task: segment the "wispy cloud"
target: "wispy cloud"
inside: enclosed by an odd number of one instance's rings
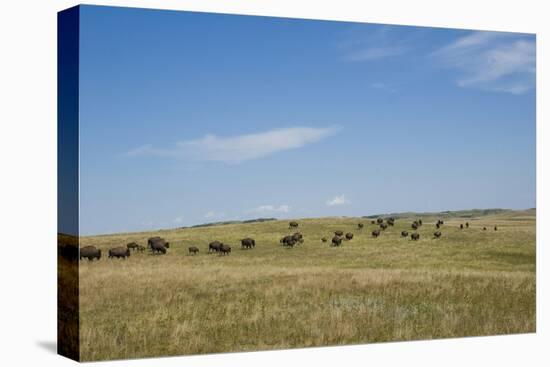
[[[220,213],[215,211],[208,211],[208,212],[204,214],[204,217],[208,219],[213,218],[220,218],[224,217],[224,213]]]
[[[375,47],[371,47],[353,52],[347,55],[346,59],[349,61],[367,61],[386,58],[388,57],[401,55],[405,53],[409,50],[408,47],[402,46],[395,46],[387,45],[389,46]]]
[[[248,211],[250,213],[287,213],[291,211],[291,206],[285,204],[283,205],[278,205],[280,206],[272,205],[261,205],[256,208],[253,209]]]
[[[376,83],[371,83],[370,86],[372,88],[384,91],[389,93],[393,93],[397,92],[397,89],[385,83],[379,82],[374,82]]]
[[[333,198],[326,201],[326,205],[329,206],[333,206],[349,204],[350,202],[345,196],[343,193],[342,195],[336,196]]]
[[[148,145],[141,146],[126,153],[127,156],[159,156],[202,161],[216,161],[230,163],[237,163],[260,158],[286,150],[295,149],[320,141],[336,133],[340,129],[334,126],[321,128],[303,127],[294,127],[271,130],[264,132],[227,137],[221,137],[209,134],[200,139],[181,141],[171,148],[159,148]]]
[[[535,86],[536,58],[536,49],[535,42],[532,37],[508,33],[476,31],[457,39],[451,43],[435,51],[432,55],[438,59],[447,67],[457,70],[460,74],[456,79],[457,85],[461,87],[470,87],[484,90],[520,94],[527,92]]]
[[[173,223],[178,224],[183,222],[184,218],[184,216],[179,216],[173,219]]]

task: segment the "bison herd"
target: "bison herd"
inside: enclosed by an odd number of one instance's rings
[[[136,242],[131,242],[124,246],[113,247],[108,250],[108,258],[126,259],[129,258],[132,252],[144,252],[146,247],[141,245]],[[162,237],[156,236],[147,239],[147,246],[152,254],[159,255],[166,254],[171,244]],[[395,222],[395,217],[390,217],[385,220],[381,217],[371,221],[371,225],[376,225],[376,229],[372,230],[371,234],[373,238],[377,238],[390,226],[394,226]],[[304,242],[304,237],[301,232],[293,232],[295,233],[283,236],[279,241],[282,247],[292,248]],[[85,246],[80,249],[79,260],[86,259],[90,261],[101,259],[102,251],[94,246]],[[354,238],[354,234],[350,232],[345,233],[341,230],[336,230],[330,242],[330,247],[338,247],[342,245],[343,241],[350,241]],[[217,253],[221,255],[229,255],[232,249],[230,245],[217,241],[213,241],[208,244],[208,253]],[[421,219],[411,222],[411,227],[414,231],[410,235],[411,241],[419,241],[420,235],[417,231],[423,224]],[[248,237],[241,240],[241,250],[255,249],[256,245],[256,241],[252,238]],[[444,224],[443,220],[439,219],[435,224],[436,230],[433,234],[433,239],[438,239],[442,237],[441,229]],[[188,251],[189,255],[195,255],[199,253],[199,248],[196,246],[189,246]],[[459,223],[459,228],[462,230],[470,228],[470,222]],[[298,222],[293,221],[289,223],[289,229],[297,229],[299,226]],[[409,231],[403,230],[400,237],[405,238],[409,237]],[[357,223],[357,229],[361,231],[364,227],[364,223]],[[321,237],[321,242],[326,243],[329,239],[326,237]],[[497,226],[494,226],[494,231],[498,230]],[[484,226],[483,231],[488,230]]]

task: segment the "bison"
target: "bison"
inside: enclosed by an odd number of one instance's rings
[[[137,250],[139,251],[137,252],[143,252],[145,251],[145,247],[141,245],[139,245]]]
[[[464,227],[464,225],[462,224],[460,224],[460,229],[463,229]]]
[[[402,237],[407,237],[408,236],[408,232],[406,231],[402,231],[401,234]]]
[[[117,247],[109,250],[109,258],[114,258],[114,257],[118,258],[122,258],[125,259],[130,256],[130,251],[128,248],[122,247]]]
[[[295,242],[298,243],[302,243],[304,242],[303,237],[303,235],[299,232],[297,232],[292,235],[292,236]]]
[[[376,224],[376,221],[375,220],[371,220],[371,224]]]
[[[299,224],[297,222],[293,221],[289,223],[289,228],[298,228]]]
[[[386,230],[388,227],[388,225],[384,223],[382,223],[379,225],[382,230]]]
[[[221,244],[219,252],[224,255],[226,255],[230,253],[231,252],[231,248],[230,246],[225,244]]]
[[[155,244],[155,243],[163,247],[168,248],[169,248],[169,242],[168,242],[164,239],[160,237],[156,236],[157,237],[153,237],[149,238],[147,243],[149,248],[152,250],[153,250],[153,244]],[[157,248],[159,247],[157,246],[156,246]]]
[[[292,235],[288,235],[284,237],[280,241],[282,245],[286,247],[293,247],[296,243],[296,241]]]
[[[358,225],[357,226],[359,230],[363,229],[364,226],[363,223],[358,223]]]
[[[469,228],[469,222],[466,222],[465,224],[466,228]]]
[[[139,246],[136,242],[131,242],[126,245],[127,248],[131,250],[136,250],[140,247]]]
[[[393,226],[395,222],[395,218],[391,217],[386,220],[386,221],[388,225]]]
[[[344,234],[344,232],[340,230],[338,230],[333,233],[337,236],[343,236]]]
[[[372,232],[372,236],[376,238],[377,237],[380,235],[380,230],[378,229],[373,231]]]
[[[218,241],[214,241],[209,244],[209,252],[219,252],[221,247],[222,243]]]
[[[434,236],[435,238],[439,238],[441,237],[441,233],[440,231],[436,231],[435,233],[434,231]]]
[[[415,241],[420,239],[420,234],[418,233],[412,233],[411,236],[411,240]]]
[[[326,237],[322,237],[321,240],[323,242],[327,242],[328,239]]]
[[[189,254],[197,254],[199,251],[199,249],[195,246],[191,246],[188,248]]]
[[[87,246],[80,248],[80,260],[84,259],[82,258],[86,258],[90,261],[92,261],[95,259],[100,260],[101,256],[101,250],[96,248],[95,246]]]
[[[346,233],[345,237],[348,241],[349,240],[353,239],[353,235],[354,237],[353,233]]]
[[[251,248],[255,247],[255,240],[251,238],[246,238],[241,240],[241,248],[251,249]]]
[[[332,246],[340,246],[342,242],[342,238],[339,236],[334,236],[332,239]]]
[[[381,218],[377,218],[376,222],[377,220],[377,224],[382,224],[383,223],[383,219]]]
[[[497,226],[495,225],[494,227],[494,231],[497,231]]]
[[[417,221],[415,221],[411,224],[411,228],[415,230],[418,229],[419,226]]]
[[[156,241],[151,244],[151,249],[153,253],[160,254],[166,254],[167,250],[167,247],[165,242],[163,241]]]
[[[487,228],[485,227],[483,227],[483,231],[487,230]]]

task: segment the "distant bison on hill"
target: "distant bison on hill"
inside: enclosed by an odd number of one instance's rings
[[[189,254],[197,254],[199,251],[199,249],[195,246],[191,246],[188,248]]]
[[[460,229],[463,229],[464,227],[464,225],[462,224],[460,224]]]
[[[288,235],[284,237],[280,240],[280,242],[281,244],[286,247],[293,247],[296,243],[296,241],[292,235]]]
[[[466,228],[469,228],[469,222],[466,222],[465,224]]]
[[[297,232],[293,234],[292,237],[296,243],[302,243],[304,242],[303,237],[303,235],[299,232]]]
[[[326,237],[322,237],[321,240],[323,242],[327,242],[328,239]]]
[[[297,228],[299,226],[298,222],[293,221],[289,223],[289,228]]]
[[[340,230],[338,230],[333,233],[337,236],[343,236],[344,232]]]
[[[378,226],[383,230],[386,230],[388,227],[388,225],[384,223],[382,223]]]
[[[153,253],[160,254],[166,254],[167,250],[168,247],[166,242],[162,241],[156,241],[151,244],[151,249]]]
[[[153,250],[153,244],[155,244],[156,242],[157,246],[156,246],[158,249],[158,245],[161,245],[162,247],[169,248],[169,242],[168,242],[164,239],[158,236],[154,237],[152,237],[148,239],[147,244],[150,249]]]
[[[346,233],[345,237],[346,237],[347,240],[349,240],[353,239],[353,235],[354,237],[353,233]]]
[[[419,226],[417,221],[415,221],[411,224],[411,228],[415,230],[418,229]]]
[[[497,226],[494,226],[494,230],[497,231]]]
[[[376,220],[378,224],[379,224],[383,223],[383,219],[381,218],[377,218],[377,220]]]
[[[375,220],[371,220],[371,224],[376,224],[376,221]]]
[[[387,222],[388,225],[393,226],[395,222],[395,218],[391,217],[389,218],[388,218],[386,222]]]
[[[377,237],[380,235],[380,230],[378,229],[373,231],[372,232],[372,236],[376,238]]]
[[[435,233],[434,231],[434,236],[435,238],[439,238],[441,237],[441,233],[440,231],[436,231]]]
[[[255,247],[255,240],[251,238],[245,238],[241,240],[241,248],[243,248],[250,249]]]
[[[80,249],[80,260],[84,259],[82,258],[86,258],[90,261],[92,261],[95,259],[100,260],[101,256],[101,250],[93,246],[85,246]]]
[[[332,239],[332,246],[340,246],[342,242],[342,238],[339,236],[334,236]]]
[[[483,227],[483,231],[487,230],[487,228],[485,227]]]
[[[357,227],[359,228],[357,229],[363,229],[364,226],[363,223],[358,223]]]
[[[117,247],[109,250],[109,254],[108,257],[111,258],[121,258],[125,259],[130,256],[130,251],[128,248],[122,247]]]
[[[420,234],[418,233],[412,233],[411,235],[411,239],[415,241],[420,239]]]
[[[408,232],[406,231],[402,231],[401,234],[402,237],[407,237],[408,236]]]

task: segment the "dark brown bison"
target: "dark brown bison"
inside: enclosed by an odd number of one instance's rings
[[[376,224],[376,221],[375,220],[371,220],[371,224]]]
[[[197,254],[199,251],[199,249],[195,246],[191,246],[188,248],[189,254]]]
[[[155,244],[155,243],[163,247],[168,248],[170,247],[168,242],[164,239],[160,237],[156,236],[157,237],[152,237],[148,239],[148,246],[152,251],[153,249],[153,244]],[[157,246],[156,246],[157,248],[159,247]]]
[[[463,229],[464,227],[464,225],[462,224],[460,224],[460,229]]]
[[[395,222],[395,218],[391,217],[386,220],[386,221],[388,225],[393,226]]]
[[[444,221],[440,219],[438,219],[437,224],[442,225],[444,224]]]
[[[415,230],[418,229],[419,226],[417,221],[415,221],[411,224],[411,228]]]
[[[377,218],[376,222],[377,220],[377,224],[382,224],[383,223],[383,219],[381,218]]]
[[[122,247],[117,247],[109,250],[109,258],[121,258],[125,259],[130,256],[130,251],[128,248]]]
[[[246,249],[250,249],[254,247],[255,247],[255,240],[251,238],[245,238],[241,240],[241,248]]]
[[[436,231],[435,233],[434,231],[434,236],[435,238],[439,238],[441,237],[441,233],[440,231]]]
[[[340,246],[342,242],[342,238],[339,236],[334,236],[332,239],[332,244],[330,245],[335,246]]]
[[[420,234],[418,233],[412,233],[411,236],[411,240],[414,240],[415,241],[420,239]]]
[[[219,252],[221,247],[222,243],[218,241],[214,241],[209,244],[209,252]]]
[[[494,231],[497,231],[497,226],[494,226]]]
[[[376,238],[377,237],[380,235],[380,230],[378,229],[373,231],[372,232],[372,236]]]
[[[126,245],[127,248],[131,250],[136,250],[140,247],[139,246],[136,242],[131,242]]]
[[[82,258],[86,258],[90,261],[92,261],[95,259],[100,260],[101,256],[101,250],[96,248],[95,246],[87,246],[80,248],[80,260],[84,259]]]
[[[417,219],[419,220],[416,222],[418,222],[418,226],[422,226],[423,223],[421,219]]]
[[[297,232],[292,235],[292,236],[296,244],[305,242],[304,241],[303,236],[300,232]]]
[[[388,225],[384,223],[382,223],[378,226],[383,230],[386,230],[388,227]]]
[[[299,224],[297,222],[293,221],[289,223],[289,228],[298,228]]]
[[[345,237],[348,241],[349,240],[353,239],[353,235],[354,237],[353,233],[346,233]]]
[[[466,228],[469,228],[469,222],[466,222],[465,224]]]
[[[340,230],[338,230],[333,233],[337,236],[343,236],[344,234],[344,232]]]
[[[436,225],[435,225],[438,230],[440,227],[440,223],[436,223]]]
[[[328,239],[326,237],[322,237],[321,240],[323,242],[327,242]]]
[[[483,231],[487,230],[487,228],[485,227],[483,227]]]
[[[359,230],[363,229],[364,225],[363,223],[358,223],[357,227],[358,227]]]
[[[221,244],[219,252],[223,255],[228,255],[231,251],[231,247],[229,245],[223,244]]]
[[[165,242],[163,241],[156,241],[151,244],[151,249],[153,253],[160,254],[166,254],[167,250],[168,247],[167,247]]]
[[[296,241],[292,235],[288,235],[284,237],[280,241],[282,245],[286,247],[293,247],[296,243]]]
[[[402,231],[401,234],[402,237],[407,237],[408,236],[408,232],[406,231]]]

